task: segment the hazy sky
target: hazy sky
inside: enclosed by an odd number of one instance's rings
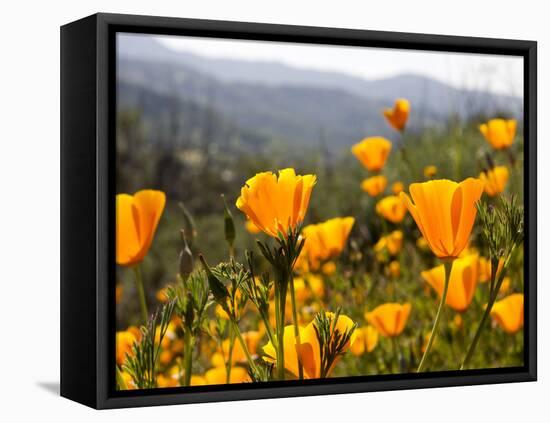
[[[340,72],[369,79],[385,78],[403,73],[414,73],[429,76],[459,88],[480,89],[501,93],[521,96],[523,89],[523,62],[522,57],[473,54],[463,54],[402,50],[284,43],[213,39],[175,36],[156,36],[160,41],[172,48],[190,51],[200,55],[212,57],[281,62],[294,67]]]

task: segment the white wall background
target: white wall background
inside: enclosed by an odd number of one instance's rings
[[[515,1],[441,0],[340,1],[334,2],[283,0],[270,1],[220,0],[170,1],[166,0],[72,1],[19,1],[3,2],[0,44],[0,199],[0,370],[0,421],[63,420],[84,421],[124,421],[262,421],[354,422],[407,421],[442,422],[486,421],[517,422],[522,420],[545,421],[549,414],[550,370],[547,360],[550,336],[544,333],[550,326],[550,302],[546,285],[550,273],[544,263],[549,253],[550,225],[546,225],[544,217],[550,212],[550,202],[545,194],[550,177],[548,137],[550,133],[547,117],[550,113],[550,33],[545,2],[532,0]],[[96,412],[59,397],[54,393],[59,377],[59,25],[99,11],[261,22],[525,39],[535,39],[539,44],[539,256],[539,382],[531,383],[285,399]]]

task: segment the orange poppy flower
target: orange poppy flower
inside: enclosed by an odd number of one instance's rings
[[[390,153],[392,146],[391,142],[382,137],[369,137],[354,145],[351,150],[352,152],[365,168],[372,172],[378,172],[383,168]]]
[[[387,178],[382,175],[375,175],[362,181],[361,186],[362,190],[368,193],[370,196],[375,197],[383,193],[386,187],[387,183]]]
[[[388,108],[384,110],[384,115],[391,127],[400,132],[404,130],[407,122],[410,110],[410,104],[408,100],[400,98],[402,99],[396,99],[393,109]]]
[[[402,333],[409,317],[411,309],[411,304],[409,303],[402,304],[396,303],[387,303],[376,307],[373,311],[365,313],[365,317],[368,322],[375,327],[380,334],[387,337],[395,337]]]
[[[130,266],[141,262],[147,254],[155,234],[156,229],[164,208],[166,199],[164,192],[153,190],[142,190],[133,195],[125,194],[117,194],[116,199],[116,263],[123,266]]]
[[[491,315],[504,331],[511,334],[515,333],[523,327],[524,319],[524,297],[522,293],[517,293],[508,296],[499,301],[495,302],[491,311]]]
[[[500,119],[492,119],[487,122],[480,125],[479,127],[480,131],[486,140],[493,148],[498,150],[505,149],[511,146],[515,137],[517,128],[517,121],[513,119],[508,120]]]
[[[378,332],[372,325],[367,325],[367,326],[355,329],[355,333],[357,334],[355,341],[351,344],[350,351],[354,356],[359,356],[367,352],[367,353],[372,352],[378,343]]]
[[[237,208],[243,212],[257,227],[270,236],[278,238],[280,232],[285,236],[289,229],[294,229],[303,221],[308,208],[311,192],[316,182],[316,175],[296,175],[294,169],[288,168],[279,171],[278,177],[272,172],[259,173],[249,179],[241,189],[241,194],[236,203]]]
[[[316,330],[313,321],[306,326],[299,328],[301,344],[297,346],[293,325],[285,326],[284,333],[284,361],[285,369],[296,376],[299,376],[297,350],[299,347],[304,373],[304,378],[309,379],[320,378],[321,372],[321,352]],[[350,318],[344,315],[340,315],[336,324],[336,329],[342,334],[351,329],[354,324]],[[263,347],[264,355],[264,360],[270,363],[276,363],[276,350],[270,342]],[[343,350],[347,350],[356,340],[355,330],[348,343]],[[330,319],[334,319],[334,313],[325,313]],[[327,374],[333,369],[336,363],[335,361]]]
[[[497,166],[492,169],[480,173],[479,178],[481,180],[485,183],[485,191],[489,196],[493,197],[503,192],[505,188],[509,178],[509,172],[507,166]]]
[[[470,305],[474,295],[478,280],[478,255],[471,255],[459,258],[453,261],[446,300],[446,304],[455,310],[461,312],[465,311]],[[421,272],[422,278],[441,296],[443,292],[445,281],[445,272],[444,265],[440,265],[430,270]]]
[[[409,190],[414,204],[406,193],[400,193],[401,198],[413,217],[419,229],[435,255],[440,258],[456,258],[467,246],[477,212],[475,205],[482,195],[484,184],[479,179],[469,178],[459,183],[447,180],[435,180],[422,183],[415,183],[410,185]]]
[[[376,205],[375,209],[378,214],[387,220],[393,223],[400,223],[404,218],[406,214],[407,210],[405,205],[398,196],[391,195],[385,197],[379,201]]]

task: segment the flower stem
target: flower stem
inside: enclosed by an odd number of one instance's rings
[[[193,337],[187,328],[184,333],[184,381],[183,386],[190,386],[191,382],[192,370],[193,341]]]
[[[421,372],[425,364],[427,356],[428,356],[432,346],[434,340],[436,336],[437,330],[440,320],[443,307],[446,301],[449,283],[453,260],[444,260],[445,280],[444,287],[440,302],[438,308],[436,316],[429,339],[425,350],[417,370],[418,373]]]
[[[116,367],[116,379],[118,386],[120,390],[128,390],[128,388],[126,383],[121,372],[117,364]]]
[[[279,380],[285,380],[284,353],[284,311],[281,306],[281,294],[279,289],[276,289],[275,292],[276,325],[277,347],[276,351],[277,359],[277,372]]]
[[[257,368],[245,342],[243,338],[239,328],[235,320],[231,319],[231,323],[238,340],[244,352],[247,359],[249,365],[254,374],[258,374]]]
[[[400,370],[400,366],[399,351],[396,338],[394,335],[392,338],[391,336],[392,348],[394,359],[396,366],[396,371],[399,372]]]
[[[472,357],[474,353],[478,343],[482,331],[491,312],[493,306],[495,302],[504,278],[504,268],[500,273],[500,274],[496,283],[494,283],[494,279],[497,275],[493,276],[491,284],[492,286],[489,301],[486,307],[471,344],[463,361],[461,365],[460,370],[464,370]],[[493,269],[497,267],[493,265]],[[494,270],[494,274],[496,274],[496,270]]]
[[[276,350],[278,344],[277,339],[273,332],[268,316],[264,313],[260,311],[260,317],[261,317],[264,324],[266,330],[266,334],[267,334],[270,341]]]
[[[301,348],[298,347],[301,345],[300,333],[297,315],[297,310],[295,297],[294,282],[294,278],[292,274],[292,268],[290,274],[290,289],[292,308],[294,328],[295,341],[297,353],[299,379],[302,380],[303,378],[303,368],[301,356]]]
[[[232,366],[232,358],[234,346],[235,337],[232,325],[231,324],[228,328],[229,344],[228,355],[226,363],[226,383],[229,384],[230,382],[230,378]],[[222,350],[223,352],[223,347]]]
[[[140,304],[142,316],[145,325],[147,324],[148,316],[148,312],[143,283],[141,268],[139,264],[133,267],[135,277],[135,281],[136,289],[138,296]]]

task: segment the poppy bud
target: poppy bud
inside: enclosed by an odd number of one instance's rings
[[[187,241],[191,247],[197,235],[196,226],[193,218],[191,214],[182,201],[178,203],[178,204],[183,213],[184,221],[184,229],[187,236]]]
[[[188,293],[187,297],[187,302],[186,307],[184,313],[184,315],[186,326],[190,328],[194,320],[194,316],[193,299],[191,293]]]
[[[194,262],[193,255],[188,245],[184,231],[182,229],[181,233],[184,246],[179,255],[179,274],[182,279],[187,279],[192,272],[194,267]]]
[[[199,254],[199,258],[206,272],[207,276],[208,283],[211,290],[215,299],[218,303],[222,304],[229,295],[228,291],[224,284],[214,275],[206,262],[202,254]]]
[[[225,239],[229,245],[230,251],[233,251],[233,246],[236,236],[236,232],[234,223],[232,215],[229,209],[225,200],[225,196],[222,194],[221,196],[223,200],[224,204],[224,223]]]

